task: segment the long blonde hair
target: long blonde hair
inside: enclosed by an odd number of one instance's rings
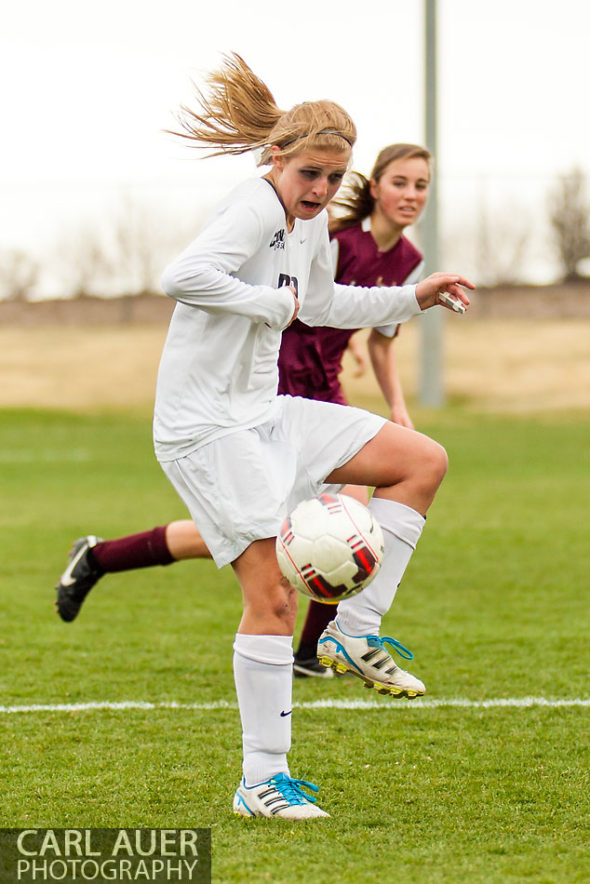
[[[214,148],[207,156],[226,154],[240,154],[261,148],[262,153],[258,166],[272,163],[270,147],[275,144],[281,148],[280,155],[287,156],[312,148],[321,148],[341,151],[348,150],[356,140],[356,128],[351,118],[341,106],[329,100],[300,103],[287,112],[280,109],[269,89],[236,52],[225,56],[222,68],[207,75],[208,95],[195,86],[200,107],[196,110],[183,105],[177,117],[182,131],[173,133],[187,140],[196,148]]]
[[[367,217],[371,215],[375,206],[375,200],[370,191],[372,180],[378,182],[384,173],[389,164],[396,160],[418,158],[424,159],[427,163],[430,175],[432,167],[432,155],[426,148],[419,145],[407,143],[396,143],[383,148],[379,153],[377,157],[369,179],[359,172],[350,172],[339,196],[331,202],[330,207],[338,209],[338,214],[332,215],[330,223],[330,232],[337,232],[359,223]]]

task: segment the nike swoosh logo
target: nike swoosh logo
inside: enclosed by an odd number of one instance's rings
[[[281,711],[280,716],[282,717],[286,717],[292,713],[292,710],[287,711],[289,712]]]
[[[84,553],[87,551],[87,547],[82,546],[78,552],[69,564],[66,570],[60,580],[61,585],[65,587],[73,585],[76,581],[72,575],[72,571],[79,562]]]

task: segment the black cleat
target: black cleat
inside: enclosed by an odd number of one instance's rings
[[[88,551],[101,542],[102,538],[91,535],[77,539],[74,543],[70,553],[68,566],[61,576],[56,588],[57,592],[56,607],[60,617],[67,622],[71,622],[76,618],[87,595],[104,573],[99,567],[89,561]]]
[[[312,677],[318,678],[329,678],[333,677],[333,673],[331,669],[327,669],[320,664],[317,657],[303,659],[294,658],[293,669],[294,678]]]

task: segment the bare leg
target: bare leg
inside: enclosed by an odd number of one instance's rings
[[[211,557],[208,549],[197,528],[192,520],[177,520],[166,525],[166,542],[169,551],[174,560],[180,560],[190,558],[209,558]]]
[[[253,635],[281,635],[292,636],[297,612],[297,592],[281,574],[276,557],[275,548],[275,537],[253,542],[232,565],[242,588],[244,611],[238,632]]]
[[[385,426],[350,462],[329,477],[329,481],[354,480],[377,486],[369,507],[382,527],[385,544],[385,555],[381,569],[371,584],[360,594],[339,604],[336,623],[349,635],[378,634],[382,616],[389,610],[400,582],[422,532],[424,517],[445,474],[447,466],[446,452],[440,445],[422,434],[391,423]]]
[[[67,623],[76,618],[86,597],[93,587],[105,574],[169,564],[181,559],[210,557],[208,549],[192,521],[180,520],[139,533],[105,541],[91,535],[76,542],[70,554],[68,566],[60,578],[56,587],[57,591],[56,607],[59,614]]]
[[[389,422],[346,464],[332,473],[325,481],[331,483],[352,483],[356,485],[376,486],[374,497],[394,500],[414,509],[420,514],[425,515],[444,477],[448,464],[446,453],[440,445],[425,435]]]
[[[390,608],[401,580],[421,534],[425,515],[446,472],[447,458],[443,448],[425,436],[394,424],[388,424],[345,466],[333,472],[327,481],[373,484],[376,490],[369,506],[383,530],[385,553],[381,569],[368,587],[357,595],[340,603],[335,620],[329,624],[317,643],[322,665],[333,665],[340,671],[350,671],[381,692],[410,697],[424,694],[424,683],[395,665],[379,636],[382,617]]]

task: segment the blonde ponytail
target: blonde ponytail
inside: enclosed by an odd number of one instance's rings
[[[240,154],[266,144],[268,135],[284,113],[276,105],[273,95],[263,81],[257,77],[237,53],[224,56],[224,65],[220,70],[212,72],[207,78],[209,96],[205,95],[200,89],[196,89],[200,107],[199,112],[182,105],[178,118],[183,130],[177,134],[201,148],[211,147],[218,148],[208,155],[231,154]]]
[[[189,141],[197,148],[214,148],[207,156],[226,154],[241,154],[252,150],[263,149],[259,165],[271,163],[271,145],[280,146],[282,155],[288,156],[313,147],[346,151],[356,141],[356,129],[349,115],[336,103],[326,100],[302,103],[287,111],[280,110],[267,86],[236,52],[225,56],[223,67],[207,76],[208,96],[197,88],[197,95],[200,107],[197,111],[182,105],[178,118],[182,131],[173,133]]]

